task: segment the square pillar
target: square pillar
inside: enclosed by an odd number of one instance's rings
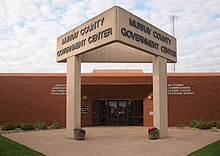
[[[67,58],[67,85],[66,104],[66,137],[70,138],[74,138],[74,128],[80,128],[81,126],[81,62],[80,57],[75,56],[71,56],[73,57]]]
[[[155,56],[153,59],[153,126],[158,128],[160,131],[160,138],[162,138],[167,137],[168,133],[168,117],[167,98],[167,60],[164,58],[159,56]]]

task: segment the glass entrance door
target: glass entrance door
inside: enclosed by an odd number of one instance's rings
[[[95,100],[98,104],[99,112],[97,116],[99,116],[99,121],[94,121],[98,119],[94,117],[93,125],[115,125],[113,126],[121,125],[143,125],[143,100]],[[98,113],[94,112],[94,116]]]
[[[125,125],[129,124],[127,123],[128,119],[127,120],[128,115],[127,110],[128,101],[108,101],[109,109],[109,125]]]
[[[128,120],[127,119],[128,115],[127,110],[128,101],[118,101],[118,125],[127,125],[128,123],[127,122]]]
[[[109,111],[109,117],[108,115],[109,119],[109,124],[112,125],[117,125],[118,121],[117,120],[118,116],[118,112],[117,101],[108,101]]]

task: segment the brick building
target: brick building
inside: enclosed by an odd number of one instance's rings
[[[93,73],[81,73],[81,79],[82,83],[81,88],[82,102],[81,112],[82,126],[113,125],[137,125],[152,126],[153,120],[152,114],[153,102],[152,89],[153,91],[152,80],[152,74],[143,72],[142,70],[94,70]],[[34,122],[38,120],[46,121],[49,125],[54,120],[60,122],[62,126],[66,126],[66,74],[27,73],[23,74],[12,73],[8,74],[0,73],[0,80],[1,85],[0,90],[0,125],[9,122],[15,123],[21,121],[27,121]],[[180,119],[187,123],[195,119],[212,120],[220,120],[220,73],[170,73],[168,76],[168,122],[169,126],[175,126]]]

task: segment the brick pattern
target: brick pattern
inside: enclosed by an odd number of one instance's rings
[[[149,86],[152,86],[150,85],[82,85],[82,90],[88,94],[92,99],[143,99],[149,92]]]
[[[151,91],[149,93],[144,99],[144,111],[143,109],[144,113],[144,126],[152,127],[153,125],[153,117],[154,116],[150,115],[150,111],[151,113],[153,110],[153,99],[148,99],[148,96],[152,97],[153,98],[152,94],[153,96],[152,88]]]
[[[88,108],[88,114],[86,114],[82,113],[81,116],[81,126],[85,127],[92,126],[92,100],[84,90],[82,90],[82,96],[86,96],[86,99],[83,99],[82,97],[81,102],[81,106],[87,106]]]
[[[11,76],[8,74],[0,75],[0,125],[6,123],[11,122],[15,123],[19,121],[27,121],[34,122],[38,120],[46,121],[49,125],[54,120],[60,122],[62,126],[65,126],[66,108],[66,96],[51,96],[51,88],[56,84],[62,84],[67,82],[64,74],[62,75],[49,74],[41,76],[40,74],[16,75]],[[189,123],[192,120],[196,119],[211,120],[220,120],[220,74],[214,74],[207,76],[201,73],[196,76],[196,74],[188,76],[186,74],[172,75],[168,77],[168,83],[178,84],[180,83],[190,87],[196,93],[193,95],[168,95],[168,120],[169,126],[175,126],[181,118],[185,123]],[[88,106],[88,114],[82,114],[82,126],[92,126],[92,99],[144,99],[144,126],[152,126],[152,116],[148,113],[153,110],[152,100],[148,100],[147,96],[152,94],[152,76],[148,75],[140,76],[90,76],[86,75],[82,76],[82,95],[87,97],[87,99],[82,99],[82,106]]]
[[[1,85],[0,92],[0,125],[6,123],[10,122],[15,123],[21,121],[25,121],[34,122],[38,120],[42,120],[47,122],[50,125],[53,120],[57,120],[63,126],[65,126],[65,116],[66,108],[65,104],[66,100],[65,96],[51,96],[51,90],[54,85],[58,83],[65,83],[65,77],[46,77],[36,76],[30,77],[20,76],[12,77],[8,76],[2,77],[0,75],[0,81]]]
[[[87,85],[116,85],[133,84],[137,84],[141,85],[146,84],[152,84],[153,81],[152,80],[151,76],[124,76],[118,75],[120,76],[82,76],[82,84]]]
[[[168,83],[182,83],[186,85],[191,86],[191,89],[196,93],[193,95],[180,95],[182,96],[174,95],[169,95],[168,100],[168,112],[169,116],[168,117],[170,126],[176,125],[181,118],[187,124],[191,121],[196,119],[209,120],[220,120],[220,76],[191,76],[185,77],[187,76],[181,77],[183,76],[175,77],[174,76],[168,78]]]

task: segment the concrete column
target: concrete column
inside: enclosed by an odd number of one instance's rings
[[[168,117],[167,98],[167,61],[166,59],[159,56],[153,58],[153,126],[158,128],[160,131],[160,138],[162,138],[167,137],[168,133]]]
[[[81,62],[80,57],[75,56],[71,56],[73,57],[67,58],[67,85],[66,104],[66,137],[70,138],[74,138],[73,128],[80,128],[81,126]]]

